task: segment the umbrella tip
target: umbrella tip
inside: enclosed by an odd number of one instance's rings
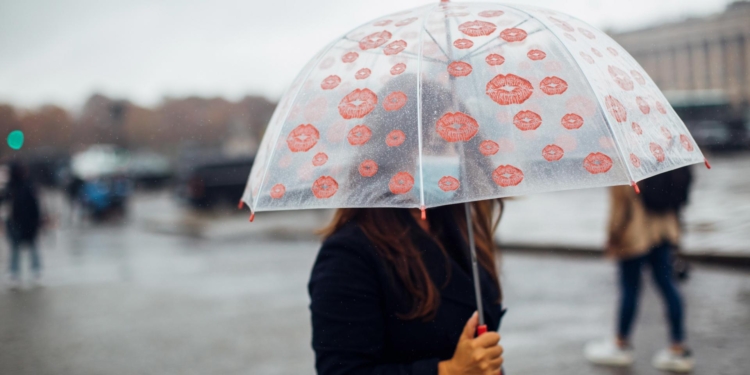
[[[421,212],[421,218],[422,220],[426,220],[426,209],[424,205],[423,204],[420,208]]]
[[[710,164],[706,158],[704,158],[704,163],[707,169],[711,169],[711,165]]]
[[[242,209],[244,205],[244,203],[241,199],[238,204],[238,209]]]
[[[631,181],[631,185],[634,189],[636,193],[636,194],[640,194],[640,190],[636,182],[635,181]]]
[[[255,217],[255,213],[254,212],[252,213],[251,214],[249,218],[249,222],[253,222]]]

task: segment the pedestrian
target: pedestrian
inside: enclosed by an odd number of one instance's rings
[[[34,282],[38,283],[41,278],[42,267],[40,254],[37,245],[37,238],[41,224],[40,208],[37,193],[28,176],[28,172],[25,166],[19,162],[12,162],[9,167],[10,175],[8,184],[1,198],[9,204],[10,211],[6,223],[6,234],[9,241],[11,254],[9,267],[11,288],[18,289],[21,283],[21,245],[27,245],[30,253]]]
[[[691,371],[694,365],[692,354],[685,344],[684,305],[676,285],[673,264],[674,251],[680,244],[680,227],[679,216],[681,208],[687,203],[689,188],[692,179],[689,168],[685,167],[649,178],[641,183],[640,195],[629,186],[618,186],[611,188],[611,209],[607,253],[618,261],[620,300],[616,338],[589,343],[585,349],[585,356],[591,362],[604,365],[627,366],[634,362],[631,336],[641,289],[641,272],[645,264],[650,267],[653,280],[666,306],[670,337],[670,347],[659,352],[653,359],[652,365],[659,370],[685,372]]]
[[[340,208],[324,232],[326,237],[313,268],[309,284],[311,303],[313,340],[312,345],[316,355],[316,367],[319,375],[348,374],[499,374],[503,359],[497,331],[502,316],[501,291],[495,266],[495,248],[492,235],[499,219],[493,220],[493,212],[499,205],[494,201],[473,202],[474,226],[480,270],[484,312],[490,331],[476,338],[477,318],[471,267],[466,241],[467,231],[463,203],[430,209],[426,220],[421,220],[419,209],[375,208]]]

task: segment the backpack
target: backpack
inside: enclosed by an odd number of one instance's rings
[[[692,181],[692,175],[690,167],[683,167],[663,173],[662,173],[646,179],[639,183],[641,199],[647,211],[654,213],[664,213],[678,210],[688,203],[689,192]]]

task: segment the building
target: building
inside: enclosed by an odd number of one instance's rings
[[[746,147],[750,124],[750,1],[736,1],[728,6],[724,12],[703,18],[691,18],[679,22],[660,25],[644,29],[612,35],[642,66],[661,89],[672,105],[690,128],[700,127],[707,122],[721,123],[729,129],[733,139],[741,139]]]

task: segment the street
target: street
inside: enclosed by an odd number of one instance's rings
[[[325,214],[310,211],[298,216],[260,216],[250,225],[244,215],[221,216],[232,233],[209,229],[197,235],[182,231],[163,229],[145,217],[182,215],[166,194],[136,198],[128,221],[95,226],[85,223],[67,226],[43,237],[46,272],[43,287],[0,292],[0,374],[36,375],[141,374],[314,374],[306,284],[319,242],[308,235],[299,238],[252,228],[259,219],[320,221],[311,219]],[[635,339],[637,362],[631,370],[615,370],[588,365],[580,354],[584,342],[611,334],[616,300],[614,265],[600,258],[565,255],[547,255],[508,251],[500,261],[507,313],[501,330],[507,374],[658,374],[650,365],[651,354],[666,345],[666,330],[661,303],[649,282],[641,305]],[[688,340],[697,358],[696,374],[747,374],[750,362],[750,275],[745,271],[696,265],[688,282],[682,285],[687,305]]]

